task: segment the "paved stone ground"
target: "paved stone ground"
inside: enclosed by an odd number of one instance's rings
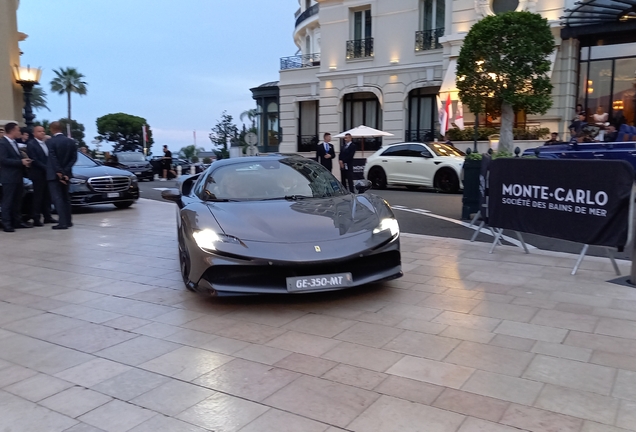
[[[130,210],[89,212],[75,216],[76,227],[66,232],[37,228],[0,236],[0,428],[3,432],[64,431],[194,431],[291,432],[336,431],[511,432],[515,431],[612,432],[636,429],[636,290],[604,282],[614,277],[607,260],[588,258],[577,277],[568,275],[575,258],[566,254],[536,252],[528,256],[513,248],[500,248],[490,256],[485,245],[458,240],[403,235],[404,278],[393,282],[352,291],[307,296],[212,299],[188,293],[181,285],[176,258],[174,206],[144,200]]]

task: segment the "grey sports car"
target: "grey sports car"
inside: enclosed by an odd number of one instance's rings
[[[389,205],[381,197],[365,192],[372,185],[364,180],[357,184],[359,194],[349,193],[331,173],[315,161],[298,156],[274,155],[220,160],[214,163],[204,173],[180,179],[179,188],[162,191],[162,197],[178,204],[177,218],[179,257],[184,283],[188,289],[213,295],[229,295],[297,293],[337,290],[400,277],[402,273],[398,224]]]

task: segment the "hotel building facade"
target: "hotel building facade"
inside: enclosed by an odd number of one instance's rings
[[[366,150],[373,150],[384,144],[406,141],[431,141],[440,137],[436,98],[438,94],[444,102],[450,92],[454,112],[458,98],[455,83],[456,61],[465,36],[473,24],[486,16],[512,10],[536,12],[548,20],[555,38],[556,49],[550,57],[553,89],[553,106],[545,115],[534,116],[517,113],[516,122],[518,127],[544,127],[565,137],[577,104],[583,104],[590,118],[596,111],[606,113],[610,121],[634,125],[636,100],[636,0],[406,0],[300,0],[300,7],[296,13],[293,37],[299,51],[294,55],[281,58],[279,81],[252,89],[259,114],[260,152],[311,153],[324,132],[338,133],[362,124],[392,133],[393,137],[364,142]],[[467,128],[473,126],[475,116],[465,110],[464,117]],[[480,124],[487,120],[480,115]]]

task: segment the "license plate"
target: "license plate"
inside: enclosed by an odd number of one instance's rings
[[[292,277],[286,278],[288,292],[316,291],[323,290],[328,290],[334,288],[347,287],[353,284],[351,273],[341,273],[339,274],[334,274],[298,277]]]
[[[115,192],[111,192],[113,193],[107,193],[107,198],[118,198],[120,196],[119,193]]]
[[[135,175],[141,175],[141,172],[134,172]]]

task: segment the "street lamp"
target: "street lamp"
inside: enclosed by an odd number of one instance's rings
[[[13,69],[15,81],[22,86],[24,97],[24,113],[23,115],[28,131],[32,133],[33,121],[35,117],[32,110],[31,99],[32,92],[34,85],[38,84],[41,76],[42,70],[41,68],[33,68],[14,65],[14,69]]]

